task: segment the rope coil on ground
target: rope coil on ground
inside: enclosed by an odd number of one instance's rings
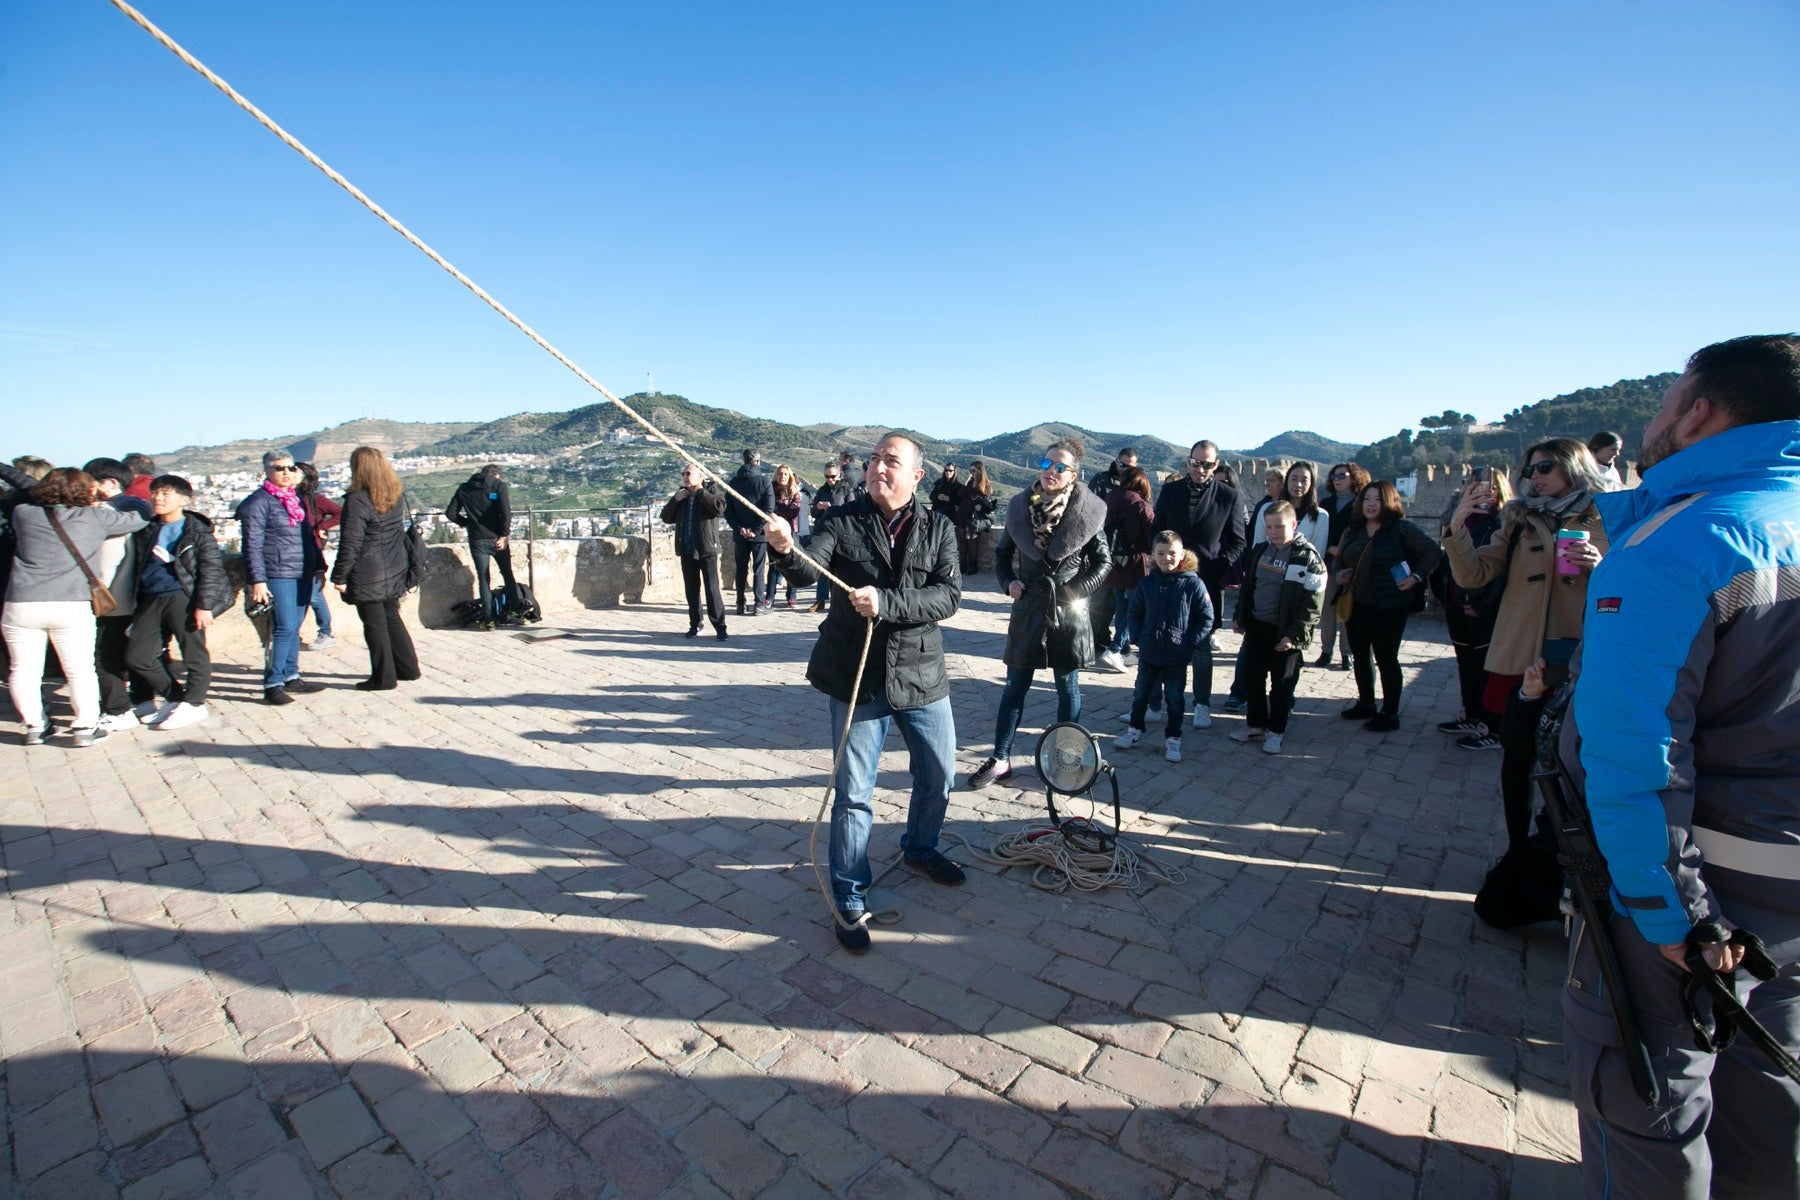
[[[1001,835],[985,852],[958,834],[952,834],[976,860],[1000,867],[1002,872],[1017,867],[1031,867],[1032,886],[1058,894],[1073,888],[1087,893],[1117,886],[1132,891],[1149,879],[1174,885],[1185,881],[1185,875],[1179,867],[1167,866],[1132,848],[1123,838],[1113,837],[1111,852],[1077,848],[1062,826],[1039,825]],[[1063,825],[1086,824],[1079,819],[1072,819]]]

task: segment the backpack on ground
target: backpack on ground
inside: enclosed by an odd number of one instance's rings
[[[542,618],[541,610],[530,587],[526,584],[516,582],[504,590],[508,619],[516,623],[539,622]]]
[[[415,520],[408,523],[405,538],[405,548],[406,566],[404,583],[407,591],[418,590],[424,581],[426,573],[427,547],[420,524]]]

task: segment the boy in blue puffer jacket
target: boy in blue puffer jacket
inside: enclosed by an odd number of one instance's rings
[[[1208,594],[1197,573],[1197,557],[1184,549],[1180,536],[1170,529],[1156,535],[1152,556],[1156,568],[1139,583],[1133,597],[1130,622],[1132,639],[1140,648],[1129,729],[1116,740],[1118,749],[1127,749],[1139,743],[1145,730],[1146,709],[1155,688],[1162,688],[1166,718],[1165,758],[1171,762],[1181,762],[1181,735],[1188,667],[1196,648],[1210,636],[1216,622]]]

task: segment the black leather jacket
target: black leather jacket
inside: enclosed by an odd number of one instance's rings
[[[939,623],[955,613],[960,604],[961,582],[955,526],[914,497],[914,517],[899,564],[895,565],[881,517],[866,494],[817,518],[807,553],[852,587],[872,586],[880,589],[879,614],[861,691],[852,699],[851,692],[868,622],[840,597],[831,605],[808,663],[807,677],[814,687],[841,702],[862,704],[881,693],[895,710],[918,708],[948,696],[949,687]],[[820,577],[809,561],[792,552],[772,558],[774,567],[795,584],[813,584]]]
[[[1065,523],[1076,518],[1076,505],[1094,533],[1058,558],[1022,551],[1014,537],[1015,530],[1029,530],[1029,519],[1023,516],[1029,493],[1020,491],[1009,505],[1008,519],[995,545],[995,572],[1000,589],[1007,590],[1015,579],[1023,585],[1024,593],[1013,602],[1003,655],[1006,666],[1033,669],[1048,667],[1059,674],[1091,665],[1095,651],[1092,622],[1086,610],[1086,598],[1101,586],[1112,566],[1103,526],[1105,505],[1078,483]],[[1053,536],[1049,549],[1056,552],[1058,541]]]

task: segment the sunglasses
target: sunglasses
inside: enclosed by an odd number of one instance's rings
[[[1549,459],[1527,465],[1524,469],[1523,474],[1528,477],[1546,475],[1557,468],[1557,464]]]
[[[1347,479],[1352,477],[1350,473],[1346,471],[1340,471],[1331,473],[1330,478],[1334,480],[1341,479]]]
[[[298,472],[299,468],[295,465],[290,464],[284,465],[277,464],[270,467],[270,470],[276,472]]]
[[[1207,470],[1215,470],[1219,464],[1217,460],[1199,460],[1191,457],[1186,460],[1189,467]]]
[[[1040,460],[1039,469],[1053,471],[1059,474],[1071,473],[1076,469],[1069,464],[1056,461],[1047,457]]]

